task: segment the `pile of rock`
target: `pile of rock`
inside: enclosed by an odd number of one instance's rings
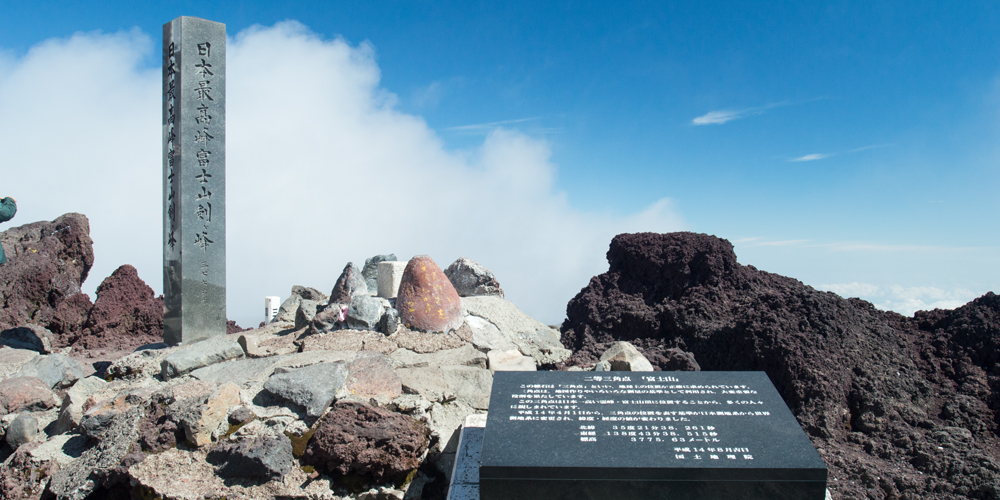
[[[365,270],[387,263],[401,269],[398,297],[380,297],[368,289],[379,277],[348,263],[328,296],[311,287],[295,286],[275,322],[264,327],[176,347],[153,345],[115,360],[100,372],[46,346],[44,333],[17,330],[0,350],[0,428],[7,444],[0,448],[0,498],[37,498],[51,494],[60,499],[109,498],[442,498],[446,491],[460,426],[467,416],[487,410],[494,370],[532,370],[564,362],[571,353],[560,345],[558,332],[531,318],[501,296],[502,291],[491,272],[464,258],[444,272],[427,256],[418,256],[399,267],[391,254],[368,259]],[[462,282],[463,298],[451,280]]]

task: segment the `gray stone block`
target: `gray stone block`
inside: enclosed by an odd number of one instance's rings
[[[165,380],[183,375],[199,368],[232,359],[244,357],[244,351],[239,344],[223,337],[214,337],[190,345],[183,349],[166,356],[161,363],[161,377]]]
[[[384,312],[385,308],[380,300],[371,296],[358,294],[353,297],[347,311],[345,322],[348,329],[363,330],[376,330]]]
[[[287,436],[281,434],[276,436],[259,436],[255,438],[247,438],[232,442],[221,443],[208,453],[206,458],[208,462],[218,466],[218,474],[223,477],[239,477],[266,480],[279,478],[291,472],[293,464],[292,444]]]
[[[335,398],[337,392],[345,383],[348,373],[344,362],[340,361],[329,363],[321,363],[282,373],[276,373],[270,377],[264,385],[264,390],[274,396],[289,401],[305,408],[308,416],[313,417],[319,417]]]
[[[85,375],[84,365],[78,361],[62,354],[50,354],[35,358],[23,365],[16,376],[23,377],[37,377],[45,381],[54,390],[62,389],[70,386]]]

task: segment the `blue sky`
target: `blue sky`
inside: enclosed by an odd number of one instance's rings
[[[225,22],[231,39],[229,85],[230,317],[254,324],[263,295],[286,295],[292,283],[330,289],[344,262],[394,250],[400,258],[427,252],[443,267],[462,254],[493,269],[515,304],[550,324],[562,320],[566,301],[606,266],[604,256],[610,236],[618,232],[688,230],[713,234],[733,241],[740,262],[908,314],[919,308],[952,307],[1000,287],[1000,242],[995,215],[1000,212],[1000,5],[994,2],[837,2],[701,3],[463,2],[171,2],[3,2],[0,23],[0,147],[6,192],[20,201],[19,224],[80,210],[92,219],[98,263],[84,290],[91,290],[118,265],[130,262],[160,292],[158,233],[135,227],[160,224],[156,197],[119,198],[131,207],[125,215],[110,201],[123,196],[106,182],[91,184],[84,172],[122,173],[127,189],[159,189],[159,44],[162,24],[182,14]],[[93,151],[113,135],[129,153],[114,161]],[[34,145],[33,120],[46,129],[47,143]],[[283,180],[267,186],[252,180],[277,171]],[[120,103],[128,95],[126,115],[115,115],[105,102]],[[285,164],[279,146],[300,152]],[[295,109],[297,119],[281,122],[286,110]],[[445,229],[425,230],[436,217]],[[37,78],[63,82],[40,87]]]

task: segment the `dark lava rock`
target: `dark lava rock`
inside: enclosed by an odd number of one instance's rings
[[[424,254],[412,258],[407,264],[402,275],[395,306],[399,313],[401,321],[409,328],[427,332],[446,332],[460,328],[464,321],[460,297],[450,281],[432,259]]]
[[[329,299],[329,303],[334,303],[349,304],[355,295],[367,293],[368,289],[361,271],[349,261],[338,278],[331,292]]]
[[[238,325],[234,320],[227,320],[227,335],[232,335],[230,334],[238,333],[251,330],[249,328],[243,328]]]
[[[918,312],[913,318],[876,310],[870,303],[815,290],[796,280],[740,265],[729,241],[703,234],[685,233],[616,235],[607,254],[610,265],[608,272],[595,277],[567,306],[567,319],[562,328],[562,343],[576,351],[567,364],[592,364],[612,341],[629,340],[659,369],[675,369],[678,350],[692,354],[703,370],[765,370],[831,470],[829,486],[835,498],[996,499],[1000,482],[1000,440],[997,435],[1000,393],[1000,297],[991,292],[953,311]]]
[[[61,304],[69,298],[80,293],[80,288],[91,268],[94,260],[92,241],[89,235],[89,222],[85,215],[70,212],[50,222],[37,222],[9,229],[0,234],[7,252],[8,263],[0,266],[0,329],[12,328],[27,323],[40,324],[58,334],[64,333],[49,327],[51,323],[73,325],[72,313],[69,318],[61,316],[73,311],[58,312]],[[69,308],[75,311],[80,308]]]
[[[449,279],[460,296],[497,296],[503,298],[503,292],[502,288],[492,272],[477,262],[462,256],[446,268],[443,272]]]
[[[302,458],[302,463],[311,464],[330,472],[342,475],[354,474],[367,477],[375,483],[400,482],[413,470],[420,466],[420,458],[429,445],[429,433],[427,426],[411,417],[355,401],[340,401],[317,422],[316,431]]]
[[[89,350],[103,349],[110,350],[133,350],[140,346],[163,341],[163,297],[155,297],[152,289],[139,277],[136,268],[127,264],[121,266],[100,284],[96,291],[97,298],[80,335],[73,343],[74,347]]]
[[[45,461],[40,464],[28,453],[42,443],[29,443],[19,447],[17,451],[0,465],[0,499],[10,499],[39,498],[53,474],[59,467],[55,461]]]
[[[219,467],[218,474],[224,477],[241,477],[268,480],[281,477],[291,472],[293,464],[293,451],[290,439],[284,435],[276,436],[260,436],[233,441],[223,442],[218,445],[207,454],[207,461]]]

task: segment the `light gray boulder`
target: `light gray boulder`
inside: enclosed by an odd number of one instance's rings
[[[476,409],[485,410],[489,408],[490,395],[492,390],[492,373],[488,370],[482,368],[467,366],[445,366],[440,368],[445,381],[456,396],[457,400],[463,402]]]
[[[56,434],[60,434],[72,430],[81,423],[83,416],[83,405],[90,395],[98,392],[108,384],[103,379],[96,377],[86,377],[81,379],[68,390],[64,396],[58,419],[54,429]]]
[[[475,315],[470,315],[466,317],[466,323],[472,332],[472,342],[475,347],[481,351],[486,352],[494,350],[503,351],[516,350],[519,348],[492,323],[487,320]]]
[[[296,330],[309,326],[313,319],[316,315],[321,304],[316,301],[305,299],[300,301],[294,317],[295,327]]]
[[[419,353],[403,348],[398,349],[389,355],[395,367],[400,368],[418,368],[431,366],[435,367],[452,366],[469,366],[486,369],[488,364],[486,355],[469,344],[465,344],[457,348],[437,351],[429,353]]]
[[[238,343],[230,340],[223,336],[218,336],[191,344],[165,357],[161,363],[161,377],[165,380],[183,375],[199,368],[232,359],[245,357],[244,350]]]
[[[18,349],[7,347],[0,347],[0,380],[14,376],[23,366],[33,359],[38,357],[39,353],[35,351],[26,349]]]
[[[16,375],[20,377],[37,377],[43,380],[55,390],[62,389],[70,386],[85,375],[84,366],[81,362],[62,354],[57,353],[37,357],[23,365]]]
[[[653,371],[652,365],[630,342],[619,341],[612,344],[601,356],[598,364],[601,368],[601,370],[595,367],[595,371]]]
[[[356,294],[351,300],[346,315],[345,323],[347,328],[357,330],[377,330],[380,321],[386,309],[385,304],[378,298],[363,294]]]
[[[33,441],[38,433],[38,420],[34,417],[27,413],[20,413],[9,425],[6,430],[5,440],[12,449],[16,449],[23,444]]]
[[[296,285],[292,287],[289,298],[285,300],[279,308],[279,310],[273,322],[294,322],[299,304],[302,299],[311,300],[320,303],[325,303],[329,298],[327,295],[313,288]]]
[[[561,345],[559,332],[538,321],[522,312],[511,302],[499,297],[486,296],[462,297],[462,304],[469,317],[477,317],[493,324],[505,338],[517,347],[523,355],[531,356],[538,366],[555,364],[566,360],[573,353]]]
[[[504,351],[496,350],[492,350],[487,353],[490,372],[503,371],[536,371],[537,369],[534,359],[529,356],[523,355],[517,348]]]
[[[474,296],[494,296],[503,298],[504,294],[501,286],[492,272],[477,262],[462,256],[446,268],[443,272],[449,279],[461,297]]]
[[[296,404],[305,408],[308,416],[313,417],[319,417],[323,412],[334,400],[338,390],[344,385],[348,375],[345,362],[320,363],[281,373],[276,373],[268,379],[263,388],[270,395]]]

